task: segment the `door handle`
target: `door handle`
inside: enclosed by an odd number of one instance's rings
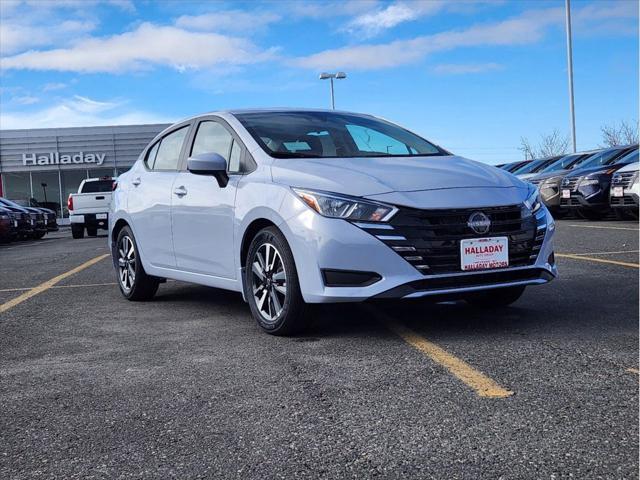
[[[132,184],[137,187],[137,186],[141,184],[141,180],[140,177],[138,177],[133,180],[132,179]]]
[[[183,186],[181,186],[174,189],[174,194],[178,196],[178,197],[182,197],[186,195],[187,193],[187,191],[185,187]]]

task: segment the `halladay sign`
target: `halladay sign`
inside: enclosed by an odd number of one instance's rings
[[[50,152],[41,154],[31,153],[23,153],[22,156],[24,166],[38,166],[55,165],[78,164],[91,164],[102,165],[105,159],[106,155],[105,153],[85,153],[81,151],[75,154],[61,154],[58,152]]]

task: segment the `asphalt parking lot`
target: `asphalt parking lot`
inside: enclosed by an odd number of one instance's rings
[[[109,257],[105,237],[73,240],[65,230],[39,241],[0,246],[0,478],[372,478],[638,478],[638,222],[564,220],[558,222],[556,241],[560,278],[548,285],[530,288],[514,307],[490,311],[473,309],[462,304],[427,305],[423,303],[339,306],[322,309],[304,335],[291,338],[273,338],[259,331],[240,295],[178,282],[165,283],[152,303],[130,303],[120,296]],[[75,273],[45,283],[82,265]]]

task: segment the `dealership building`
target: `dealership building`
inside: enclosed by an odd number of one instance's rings
[[[163,124],[39,129],[0,130],[0,196],[15,200],[32,200],[43,206],[55,210],[63,224],[68,216],[66,201],[70,193],[76,193],[82,180],[95,177],[116,176],[128,170],[136,160],[143,149],[159,132],[169,125]]]

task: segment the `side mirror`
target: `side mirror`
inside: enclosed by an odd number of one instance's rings
[[[221,155],[212,152],[210,153],[204,153],[187,158],[187,168],[189,172],[199,175],[210,175],[215,177],[220,187],[224,188],[228,183],[229,178],[227,174],[227,162]]]

